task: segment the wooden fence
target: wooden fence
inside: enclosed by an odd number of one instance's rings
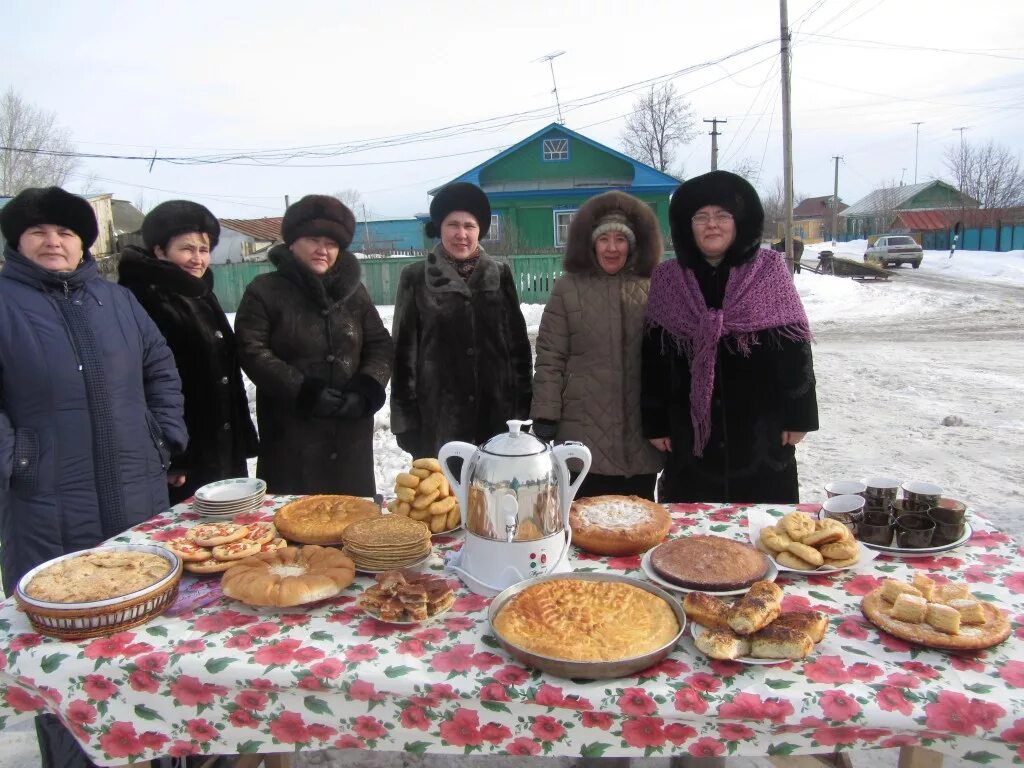
[[[517,289],[521,303],[545,304],[555,281],[562,272],[562,255],[523,255],[497,258],[508,263],[515,277]],[[423,257],[392,257],[377,259],[359,259],[362,270],[362,280],[375,304],[380,305],[394,305],[401,272],[405,266],[420,261]],[[250,262],[245,263],[217,265],[213,267],[215,278],[215,291],[225,312],[235,312],[244,291],[251,280],[258,275],[276,269],[270,262]]]

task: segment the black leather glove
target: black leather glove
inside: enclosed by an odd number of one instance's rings
[[[324,418],[335,416],[344,403],[345,393],[333,388],[325,388],[319,392],[311,410],[313,416]]]
[[[342,402],[334,415],[340,419],[355,419],[360,417],[365,413],[367,404],[366,398],[362,394],[352,391],[347,391],[342,394]]]
[[[397,443],[401,449],[412,455],[414,459],[418,458],[422,458],[421,451],[421,433],[417,430],[410,430],[405,432],[395,435]]]
[[[533,419],[532,430],[535,436],[545,442],[550,442],[554,440],[557,434],[558,428],[558,422],[545,419]]]

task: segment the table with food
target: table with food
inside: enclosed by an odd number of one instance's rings
[[[418,459],[396,477],[385,504],[348,496],[271,496],[255,477],[226,480],[200,488],[195,497],[93,550],[65,556],[26,573],[13,597],[0,604],[0,727],[47,711],[58,715],[99,765],[117,765],[166,755],[286,753],[337,748],[429,753],[564,756],[784,756],[891,747],[927,750],[992,764],[1024,762],[1024,576],[1020,545],[932,483],[877,477],[828,484],[819,502],[796,505],[657,504],[633,497],[572,498],[590,459],[582,445],[549,446],[512,424],[482,447],[448,443],[437,458]]]

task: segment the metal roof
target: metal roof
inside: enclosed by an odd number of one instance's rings
[[[257,219],[233,219],[223,218],[219,219],[222,226],[252,237],[257,240],[271,242],[281,240],[281,227],[282,217],[265,217]]]

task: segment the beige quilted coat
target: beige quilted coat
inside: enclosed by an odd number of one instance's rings
[[[641,344],[650,273],[661,258],[663,244],[656,217],[646,204],[624,193],[609,192],[588,200],[573,219],[563,263],[566,272],[557,280],[543,314],[537,340],[531,418],[558,422],[557,441],[579,440],[592,451],[591,473],[620,476],[654,473],[662,469],[662,456],[642,435],[640,410]],[[597,264],[591,244],[591,234],[598,221],[611,210],[625,213],[638,240],[623,269],[615,275],[607,275]]]

